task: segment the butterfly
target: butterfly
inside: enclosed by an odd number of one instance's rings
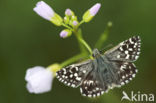
[[[80,87],[80,91],[83,96],[91,97],[95,97],[99,96],[103,94],[109,90],[115,87],[120,87],[126,84],[134,78],[138,70],[137,71],[136,67],[133,62],[137,60],[140,54],[141,40],[139,36],[134,36],[124,41],[118,44],[118,45],[102,54],[103,53],[100,53],[98,49],[94,49],[92,55],[94,59],[90,59],[80,63],[70,65],[66,67],[61,69],[60,71],[56,72],[56,77],[59,81],[64,83],[66,85],[75,88]]]

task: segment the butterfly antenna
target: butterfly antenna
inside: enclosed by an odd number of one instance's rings
[[[113,45],[114,44],[110,44],[100,50],[99,52],[102,54],[106,49],[112,47]]]

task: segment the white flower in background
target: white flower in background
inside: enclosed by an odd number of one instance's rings
[[[40,66],[35,66],[37,67],[29,68],[26,72],[25,80],[27,81],[26,87],[27,89],[30,93],[34,93],[37,94],[47,92],[51,90],[52,83],[53,77],[53,72],[45,68]]]
[[[56,25],[59,26],[61,25],[63,20],[62,19],[59,15],[55,13],[53,9],[47,4],[43,1],[39,1],[36,5],[36,6],[33,10],[40,16],[45,19],[50,21]]]
[[[89,22],[98,12],[101,6],[101,4],[99,3],[97,3],[88,10],[84,13],[83,18],[83,19],[85,22]]]

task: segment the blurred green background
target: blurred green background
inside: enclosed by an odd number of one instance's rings
[[[0,3],[0,103],[90,103],[110,103],[119,102],[122,96],[122,92],[124,89],[129,95],[131,91],[145,93],[149,94],[150,93],[156,94],[156,37],[156,0],[43,0],[46,2],[51,6],[52,6],[55,11],[62,16],[64,16],[64,10],[67,8],[71,8],[76,14],[80,19],[84,12],[93,5],[98,2],[102,3],[102,6],[98,14],[92,21],[87,24],[82,25],[83,34],[86,41],[93,47],[96,41],[100,35],[104,30],[108,21],[113,21],[113,26],[107,41],[104,43],[103,47],[111,44],[115,45],[124,40],[134,35],[140,35],[142,40],[142,44],[141,53],[139,60],[135,63],[139,71],[135,79],[128,84],[120,88],[115,88],[108,93],[99,98],[95,99],[89,99],[81,96],[79,90],[64,86],[63,84],[59,82],[55,79],[53,83],[52,91],[44,94],[37,95],[29,94],[25,87],[26,83],[24,79],[27,68],[32,67],[37,65],[46,66],[56,62],[61,62],[74,55],[80,52],[76,41],[74,36],[66,39],[62,39],[59,37],[59,33],[63,28],[54,26],[54,25],[38,16],[33,10],[33,8],[38,1],[39,0],[1,0]]]

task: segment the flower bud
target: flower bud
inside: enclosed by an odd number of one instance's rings
[[[73,26],[77,26],[78,24],[78,22],[77,21],[73,21]]]
[[[63,20],[59,15],[55,13],[54,16],[55,17],[52,17],[50,21],[57,26],[61,26],[63,21]]]
[[[60,37],[65,38],[71,36],[72,32],[71,30],[67,29],[64,30],[60,32]]]
[[[66,16],[64,18],[64,23],[67,24],[69,23],[69,18],[70,17]]]
[[[77,21],[77,16],[74,16],[74,14],[71,18],[72,21],[75,21],[73,20]]]
[[[98,12],[101,6],[101,5],[102,4],[98,3],[96,4],[84,13],[83,18],[83,19],[85,22],[89,22]]]
[[[54,11],[49,5],[42,1],[41,1],[37,3],[35,8],[33,10],[39,15],[43,18],[50,21],[56,25],[59,26],[61,25],[63,20],[62,19],[59,15],[54,12]]]
[[[65,14],[66,16],[70,16],[74,15],[74,14],[73,10],[72,12],[69,8],[65,10]]]

